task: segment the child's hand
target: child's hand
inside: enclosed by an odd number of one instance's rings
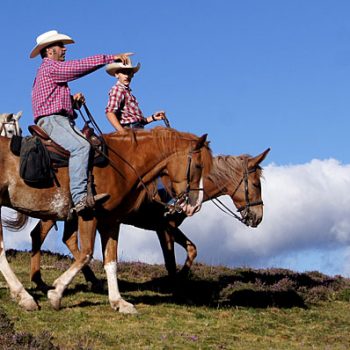
[[[152,117],[154,117],[151,119],[157,120],[161,120],[165,119],[165,111],[158,111],[154,113]]]

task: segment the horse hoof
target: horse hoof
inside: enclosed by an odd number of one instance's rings
[[[120,312],[120,313],[129,314],[138,314],[138,312],[134,306],[133,304],[129,303],[122,299],[115,302],[111,302],[111,305],[113,309]]]
[[[25,298],[19,302],[19,305],[25,309],[27,311],[36,311],[40,309],[38,304],[37,304],[33,298]]]
[[[59,297],[58,293],[54,290],[49,290],[47,294],[48,296],[48,298],[52,306],[55,310],[59,310],[60,308],[61,301],[61,297]]]

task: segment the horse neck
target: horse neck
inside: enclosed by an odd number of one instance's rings
[[[204,178],[204,200],[208,200],[212,198],[216,198],[222,195],[233,195],[235,191],[239,185],[242,178],[244,162],[241,157],[231,156],[217,156],[213,158],[213,166],[211,171],[209,175]]]
[[[188,152],[190,145],[190,141],[181,141],[173,136],[172,138],[170,133],[164,135],[160,132],[157,133],[144,130],[135,133],[135,140],[132,140],[129,135],[122,137],[112,134],[107,139],[108,146],[114,150],[115,154],[111,153],[109,154],[112,160],[120,164],[124,162],[123,168],[127,171],[127,178],[129,182],[131,180],[130,175],[134,178],[136,182],[142,178],[144,182],[148,182],[154,179],[165,166],[169,158],[174,156],[178,153],[183,152]],[[164,140],[168,134],[169,140],[167,143]],[[125,161],[121,160],[122,157]]]

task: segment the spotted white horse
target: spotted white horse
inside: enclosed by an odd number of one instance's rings
[[[21,111],[16,114],[10,113],[6,113],[0,114],[0,136],[4,136],[10,138],[16,135],[20,136],[22,132],[18,122],[22,114],[22,112]]]
[[[12,113],[0,113],[0,136],[11,138],[14,136],[21,136],[22,132],[18,122],[22,114],[22,110],[16,114]],[[2,216],[0,216],[0,220],[2,220],[6,222],[6,216],[10,216],[12,217],[14,216],[18,213],[12,209],[6,208],[4,212],[2,214],[6,213],[5,218]]]

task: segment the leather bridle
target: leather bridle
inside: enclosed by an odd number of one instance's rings
[[[0,123],[0,136],[3,131],[5,132],[5,137],[20,136],[19,128],[17,120],[12,120],[8,122],[4,122]],[[13,125],[14,127],[15,132],[13,134],[9,134],[8,132],[8,128],[7,130],[6,125]]]
[[[263,205],[263,201],[262,200],[256,201],[251,202],[249,198],[249,182],[248,184],[249,178],[249,174],[254,173],[256,172],[258,168],[256,167],[252,168],[248,170],[246,166],[244,173],[244,175],[241,180],[236,190],[234,191],[236,192],[243,180],[244,182],[245,201],[245,205],[241,206],[242,207],[237,208],[237,212],[241,212],[254,206]]]
[[[249,174],[254,173],[258,170],[258,166],[248,169],[247,165],[246,165],[241,179],[237,185],[231,196],[232,198],[240,187],[243,181],[244,182],[245,204],[237,208],[237,212],[242,213],[242,218],[236,214],[221,201],[217,198],[210,198],[213,203],[222,211],[227,214],[232,216],[241,222],[245,223],[249,220],[250,208],[259,205],[263,205],[263,200],[255,201],[251,202],[249,198]]]
[[[195,191],[204,191],[204,188],[191,188],[191,167],[194,153],[200,152],[200,150],[191,149],[188,153],[187,158],[186,175],[186,179],[187,183],[186,186],[186,190],[178,195],[170,195],[173,199],[170,203],[166,203],[156,198],[157,193],[153,196],[153,200],[158,203],[164,206],[168,211],[165,215],[172,214],[175,212],[180,213],[182,212],[182,206],[189,204],[189,196],[190,192]]]

